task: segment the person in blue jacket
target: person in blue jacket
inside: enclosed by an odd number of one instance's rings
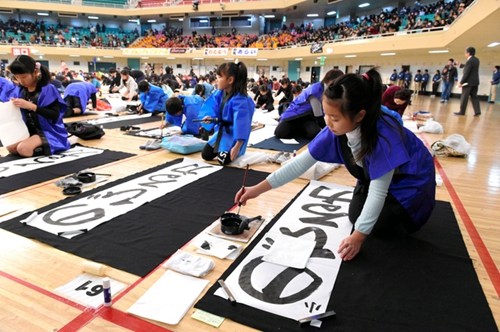
[[[70,144],[68,140],[68,135],[63,122],[63,116],[66,111],[66,104],[57,90],[50,82],[50,73],[46,67],[35,61],[32,57],[25,55],[20,55],[13,60],[8,69],[14,76],[19,85],[13,94],[11,100],[15,106],[19,107],[31,137],[6,147],[11,154],[15,154],[25,157],[31,157],[35,155],[49,155],[70,149]]]
[[[166,110],[165,106],[168,98],[167,94],[165,93],[163,89],[150,83],[143,79],[138,85],[138,89],[140,94],[139,97],[141,104],[139,107],[139,112],[142,113],[146,112],[153,113],[164,113]]]
[[[218,90],[213,93],[205,102],[201,111],[202,118],[205,120],[202,124],[208,130],[210,130],[209,122],[215,122],[213,127],[214,133],[209,139],[202,152],[202,158],[205,160],[212,160],[216,158],[221,165],[226,165],[235,160],[236,158],[245,154],[251,129],[252,119],[255,109],[255,105],[252,99],[247,93],[247,69],[243,62],[236,63],[228,62],[219,66],[216,73],[218,77]]]
[[[365,239],[370,234],[384,238],[391,237],[399,237],[419,230],[428,220],[435,206],[435,170],[432,156],[420,139],[407,129],[394,117],[381,111],[381,100],[382,82],[379,74],[374,68],[362,75],[347,74],[337,79],[326,89],[323,100],[327,127],[308,145],[308,149],[257,185],[243,188],[235,194],[235,202],[243,204],[269,190],[285,184],[299,176],[317,161],[344,164],[346,168],[357,180],[349,208],[349,218],[354,225],[353,233],[341,241],[338,252],[342,260],[351,260],[358,254]]]
[[[94,85],[88,82],[79,81],[70,83],[65,87],[64,92],[64,101],[66,102],[67,108],[66,112],[64,117],[68,117],[85,114],[88,101],[91,99],[92,103],[92,108],[95,112],[97,105],[97,98],[96,96],[97,90]]]
[[[422,85],[423,77],[421,73],[421,72],[420,68],[415,75],[414,78],[414,89],[413,94],[417,94],[418,95],[422,88]]]
[[[427,85],[430,79],[430,75],[427,68],[426,70],[425,68],[424,73],[422,76],[422,86],[420,91],[425,95],[427,91]]]
[[[8,102],[15,91],[16,87],[16,85],[10,80],[4,77],[0,77],[0,102]]]
[[[390,83],[390,85],[396,85],[397,83],[398,78],[398,74],[396,69],[394,69],[392,74],[391,74],[389,79]]]
[[[322,95],[325,87],[335,79],[344,73],[337,69],[332,69],[326,73],[321,82],[314,83],[310,85],[297,97],[291,102],[286,110],[281,115],[278,126],[276,128],[274,134],[276,137],[285,139],[302,137],[305,138],[314,138],[321,130],[325,125],[323,118],[323,112],[321,104]]]
[[[200,136],[200,123],[192,120],[200,119],[200,112],[204,102],[204,86],[201,84],[197,84],[194,89],[195,95],[185,95],[173,96],[168,99],[166,103],[166,109],[168,114],[173,117],[182,117],[184,114],[184,121],[181,126],[182,134],[188,134],[196,136]],[[160,128],[163,128],[169,124],[168,119],[166,119],[161,123]]]

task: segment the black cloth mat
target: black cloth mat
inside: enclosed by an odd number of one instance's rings
[[[113,129],[120,128],[123,126],[136,126],[142,124],[154,122],[159,122],[161,121],[161,117],[154,115],[153,115],[149,117],[144,117],[133,119],[119,121],[111,122],[100,124],[98,125],[100,126],[102,125],[104,129]]]
[[[158,139],[163,138],[159,135],[139,135],[140,131],[141,132],[145,133],[152,132],[158,129],[159,128],[151,128],[153,129],[138,130],[126,131],[125,134],[131,136],[139,137],[144,138],[154,139]]]
[[[284,144],[280,139],[274,136],[260,142],[250,146],[248,146],[252,148],[263,149],[279,151],[290,152],[297,151],[309,143],[312,139],[302,138],[295,138],[296,141],[300,143],[296,144]]]
[[[395,331],[399,332],[444,331],[474,331],[483,332],[498,331],[493,317],[468,254],[450,204],[439,201],[429,222],[418,232],[404,239],[390,240],[368,237],[356,259],[350,262],[343,262],[327,309],[336,311],[336,316],[325,319],[320,329],[310,326],[300,327],[297,321],[258,310],[240,303],[233,306],[227,301],[213,294],[219,285],[213,285],[195,307],[230,319],[263,331],[350,331]],[[271,226],[273,221],[231,266],[223,275],[223,280],[228,276]],[[273,220],[279,219],[285,209]]]
[[[89,232],[70,239],[62,238],[34,227],[22,224],[18,221],[26,218],[30,213],[8,221],[0,223],[0,227],[19,235],[41,241],[61,250],[140,276],[145,276],[195,236],[201,232],[233,205],[234,195],[241,186],[244,170],[226,167],[221,170],[196,181],[96,227]],[[85,193],[86,196],[155,171],[166,166],[180,162],[182,158],[130,176]],[[249,171],[247,178],[248,185],[256,184],[267,176],[265,172]],[[55,203],[38,211],[40,213],[82,197],[82,195]]]
[[[16,190],[53,179],[78,172],[85,169],[102,165],[119,160],[135,156],[134,154],[109,150],[104,150],[102,154],[82,158],[68,162],[45,167],[40,169],[22,173],[4,178],[0,178],[0,195]],[[18,159],[22,159],[20,156],[9,155],[0,158],[0,164],[6,162]]]

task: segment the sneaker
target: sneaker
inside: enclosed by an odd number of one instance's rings
[[[140,149],[143,150],[148,149],[146,148],[154,142],[154,140],[149,140],[144,144],[139,146]]]
[[[161,147],[160,145],[162,141],[159,139],[155,139],[157,140],[151,141],[153,142],[145,147],[145,148],[147,151],[151,151],[160,149]]]
[[[446,101],[442,99],[441,98],[440,103],[444,103]]]

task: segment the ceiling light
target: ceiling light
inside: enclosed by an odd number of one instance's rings
[[[146,21],[149,23],[156,23],[157,22],[156,19],[150,19]]]
[[[202,19],[198,22],[203,23],[208,23],[208,20],[206,19]]]
[[[268,59],[266,58],[258,58],[255,60],[260,61],[268,61]]]
[[[329,16],[334,15],[338,12],[334,11],[329,11],[331,12],[327,12],[328,17]]]
[[[167,57],[168,60],[174,60],[177,58],[173,57]]]
[[[112,56],[108,55],[104,55],[103,58],[115,58]]]
[[[98,20],[99,18],[100,17],[94,16],[88,16],[88,19]]]
[[[234,61],[234,58],[224,58],[225,61]]]
[[[304,59],[302,58],[296,58],[293,60],[298,61],[300,61]]]
[[[183,18],[179,18],[179,22],[180,20],[181,22],[185,20]]]
[[[142,57],[141,58],[141,59],[145,59],[146,60],[150,58],[145,56],[144,56]]]
[[[320,14],[316,14],[312,13],[314,14],[307,14],[307,17],[318,17],[319,15]]]
[[[432,51],[428,51],[428,53],[434,53],[432,54],[437,53],[447,53],[450,51],[446,50],[430,50]]]
[[[357,7],[362,8],[370,6],[370,3],[363,3],[361,4]]]
[[[388,52],[390,53],[382,53],[379,55],[384,56],[392,56],[397,54],[393,52]]]
[[[487,47],[495,47],[499,45],[500,45],[500,42],[493,42],[489,44],[488,43]]]
[[[275,15],[264,15],[264,18],[275,18]]]
[[[40,16],[49,16],[49,14],[47,13],[42,12],[38,12],[37,15]]]
[[[346,58],[353,58],[357,57],[357,55],[345,55]]]
[[[204,58],[198,57],[194,57],[196,58],[192,58],[192,60],[204,60]]]
[[[69,57],[80,57],[80,55],[69,55]]]

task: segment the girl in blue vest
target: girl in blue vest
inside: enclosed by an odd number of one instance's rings
[[[0,76],[0,102],[8,102],[13,94],[15,92],[16,88],[15,84],[10,80],[6,78]]]
[[[97,90],[94,85],[88,82],[79,81],[68,84],[65,88],[64,93],[64,100],[67,105],[67,109],[64,117],[68,117],[85,114],[86,110],[86,106],[90,98],[92,102],[92,108],[95,112],[97,105],[97,98],[96,96]]]
[[[286,110],[281,114],[280,121],[274,132],[275,137],[286,139],[303,137],[313,139],[325,126],[321,101],[324,88],[336,78],[342,75],[342,71],[336,69],[332,69],[326,73],[322,81],[312,84],[308,87],[297,97],[291,102]]]
[[[189,134],[195,136],[200,136],[200,123],[192,120],[199,119],[202,106],[204,102],[203,96],[204,94],[204,85],[200,84],[196,84],[194,91],[195,95],[185,95],[173,96],[168,99],[166,103],[166,109],[169,116],[176,118],[180,117],[182,119],[184,116],[184,121],[181,125],[182,134]],[[168,118],[161,123],[160,128],[162,129],[169,124]]]
[[[202,158],[205,160],[212,160],[216,158],[221,165],[226,165],[245,153],[250,133],[253,114],[255,110],[255,104],[252,99],[247,94],[247,68],[242,62],[236,63],[232,63],[228,62],[221,65],[217,68],[218,84],[218,90],[211,95],[205,102],[201,111],[201,115],[204,120],[203,126],[208,130],[212,129],[206,124],[212,121],[215,122],[214,133],[208,141],[202,152]]]
[[[416,231],[428,221],[435,204],[435,171],[432,156],[422,142],[415,135],[400,124],[397,119],[381,110],[381,100],[382,82],[378,72],[373,69],[363,75],[347,74],[337,79],[325,91],[323,101],[327,126],[309,145],[306,151],[256,185],[239,191],[235,197],[235,201],[245,204],[248,199],[254,198],[271,189],[282,185],[299,176],[317,161],[344,164],[349,172],[358,180],[349,209],[349,217],[354,226],[352,234],[343,240],[337,250],[342,260],[351,260],[357,255],[366,237],[370,234],[386,237],[402,235]]]
[[[50,74],[47,68],[38,63],[32,58],[26,55],[19,55],[7,68],[15,77],[20,86],[16,90],[13,96],[12,101],[14,105],[20,108],[23,118],[27,125],[30,134],[29,138],[6,147],[11,154],[17,154],[24,157],[30,157],[36,155],[48,155],[67,150],[71,147],[67,138],[68,134],[64,126],[62,118],[66,110],[66,105],[56,88],[50,82]]]

